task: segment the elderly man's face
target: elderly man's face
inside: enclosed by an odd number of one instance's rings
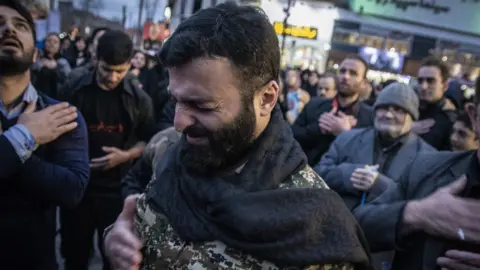
[[[411,130],[413,122],[412,117],[402,109],[396,106],[381,106],[376,109],[375,114],[374,124],[375,130],[381,134],[390,138],[394,139],[409,132]]]
[[[250,149],[255,138],[257,119],[253,96],[245,93],[240,87],[229,60],[224,58],[199,58],[185,65],[169,69],[170,81],[169,90],[173,98],[177,101],[174,121],[174,125],[177,131],[182,132],[185,136],[187,146],[182,157],[185,166],[197,172],[206,172],[233,165]],[[252,89],[245,89],[251,93]]]

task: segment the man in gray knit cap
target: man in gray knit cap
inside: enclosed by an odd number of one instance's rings
[[[421,151],[433,151],[435,149],[411,132],[413,122],[418,119],[419,113],[418,108],[419,101],[417,95],[411,87],[402,83],[393,83],[381,91],[374,105],[374,127],[353,130],[345,132],[338,136],[320,162],[315,167],[315,171],[319,173],[331,188],[341,195],[349,208],[353,210],[357,206],[370,201],[382,193],[389,185],[394,184],[410,161]]]
[[[385,191],[389,186],[393,186],[413,159],[421,152],[436,150],[425,142],[411,131],[413,123],[419,116],[419,101],[417,95],[411,87],[402,83],[392,83],[381,91],[374,105],[374,127],[353,130],[345,132],[338,136],[320,162],[314,169],[324,179],[327,184],[343,198],[346,204],[352,211],[377,197]],[[375,269],[382,269],[381,265],[390,262],[393,255],[389,252],[379,254],[374,254],[373,258]]]

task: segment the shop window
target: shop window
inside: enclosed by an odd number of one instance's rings
[[[391,39],[387,39],[385,43],[385,50],[387,50],[397,52],[401,54],[406,55],[409,53],[409,44],[410,44],[409,40],[401,40]]]
[[[384,38],[382,37],[375,36],[371,35],[361,34],[358,39],[358,43],[363,46],[376,48],[379,49],[383,49]]]
[[[335,29],[335,30],[332,37],[332,41],[335,43],[348,44],[355,45],[357,41],[357,39],[358,33],[352,32],[347,30]]]

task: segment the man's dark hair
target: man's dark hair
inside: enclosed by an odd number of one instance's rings
[[[457,116],[456,121],[464,123],[465,126],[471,130],[473,130],[473,127],[469,117],[466,113],[462,112]]]
[[[99,39],[96,56],[99,61],[103,61],[110,65],[120,65],[129,62],[133,54],[133,43],[129,35],[123,31],[111,30],[113,31],[108,31]]]
[[[273,28],[264,12],[258,8],[250,6],[240,6],[231,2],[227,2],[205,9],[201,10],[179,25],[175,31],[163,46],[159,54],[162,63],[167,67],[177,67],[187,64],[195,59],[205,57],[224,57],[230,60],[242,88],[252,94],[271,80],[278,81],[280,68],[280,53],[278,39]]]
[[[17,0],[0,0],[0,6],[5,6],[13,9],[17,11],[27,22],[32,32],[34,45],[35,45],[36,39],[36,30],[34,21],[32,16],[28,9]]]
[[[331,72],[327,72],[319,76],[319,79],[328,78],[332,78],[334,80],[335,88],[336,90],[339,84],[338,77],[335,73]]]
[[[442,78],[443,83],[444,82],[448,80],[450,76],[449,68],[444,62],[437,58],[433,57],[426,57],[422,62],[420,67],[436,67],[440,70],[440,74]]]
[[[87,43],[87,47],[91,45],[93,42],[95,38],[95,37],[99,32],[104,31],[106,32],[110,30],[108,27],[97,27],[99,28],[95,28],[92,32],[88,38]]]
[[[362,57],[357,54],[351,54],[346,57],[345,58],[344,60],[348,59],[355,60],[356,60],[362,63],[365,69],[365,71],[363,77],[364,78],[368,77],[367,76],[367,73],[369,69],[369,66],[367,62]]]

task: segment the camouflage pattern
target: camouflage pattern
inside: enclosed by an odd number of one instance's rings
[[[181,133],[176,131],[174,127],[170,127],[157,133],[158,134],[154,135],[145,148],[143,154],[143,158],[149,161],[152,167],[152,171],[155,171],[156,165],[163,156],[168,147],[179,141],[181,137]]]
[[[162,214],[154,212],[148,205],[145,200],[145,196],[143,193],[137,201],[137,213],[135,219],[135,226],[136,230],[143,242],[144,246],[142,253],[144,257],[141,269],[146,270],[212,270],[234,269],[243,270],[281,270],[271,262],[259,260],[238,250],[231,249],[218,241],[203,243],[187,243],[181,240],[169,224],[167,217]],[[293,188],[328,188],[325,182],[315,173],[311,167],[307,166],[295,174],[287,181],[281,184],[280,188],[284,189]],[[303,268],[306,270],[354,270],[352,265],[345,263],[346,264],[314,266]],[[147,191],[156,180],[154,174],[152,180],[147,187]],[[283,269],[300,269],[296,267],[282,268]]]

